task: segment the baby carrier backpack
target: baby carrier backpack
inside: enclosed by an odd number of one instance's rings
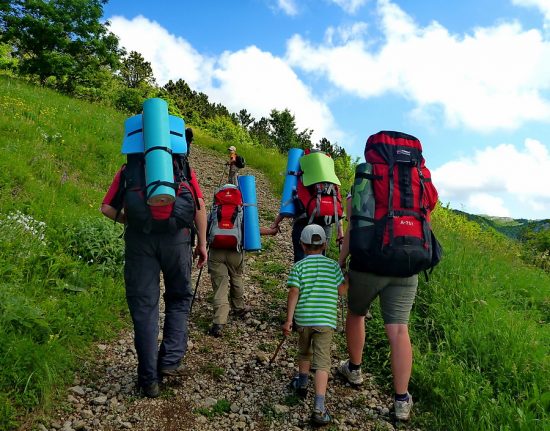
[[[391,131],[382,131],[369,137],[365,149],[366,163],[358,165],[352,195],[352,209],[350,221],[350,249],[351,257],[350,268],[359,271],[370,272],[387,276],[407,277],[432,268],[439,262],[442,251],[431,229],[430,215],[438,200],[438,194],[431,181],[431,173],[425,165],[420,141],[413,136],[404,133]]]
[[[209,216],[208,225],[208,242],[210,247],[220,249],[230,249],[239,251],[242,249],[243,227],[243,201],[241,192],[237,186],[230,184],[226,184],[215,193],[213,206]]]
[[[340,182],[337,177],[334,170],[334,162],[332,158],[323,152],[318,151],[306,153],[300,160],[300,171],[298,174],[298,179],[295,198],[295,203],[297,210],[298,218],[307,218],[307,224],[315,223],[324,226],[334,223],[337,224],[343,213],[342,200],[339,188]]]

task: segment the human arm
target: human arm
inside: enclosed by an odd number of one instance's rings
[[[341,245],[343,242],[344,237],[343,224],[343,220],[341,219],[338,220],[337,229],[337,244]]]
[[[270,229],[275,229],[278,233],[280,230],[279,225],[281,221],[286,217],[279,213],[273,222],[270,227]]]
[[[282,326],[283,335],[286,336],[290,335],[292,328],[292,322],[299,296],[299,289],[296,287],[289,286],[288,296],[287,301],[287,317],[285,322]]]
[[[206,240],[207,220],[206,207],[203,198],[198,198],[198,207],[196,211],[194,220],[197,231],[197,235],[198,241],[193,254],[194,257],[198,257],[197,267],[200,268],[203,266],[207,259]]]
[[[120,223],[125,224],[127,220],[126,221],[126,216],[123,209],[119,212],[117,210],[117,209],[110,205],[105,203],[103,203],[100,209],[103,214],[110,219]]]
[[[351,221],[348,221],[345,234],[343,235],[342,244],[340,250],[339,257],[338,261],[340,268],[345,269],[346,265],[347,258],[349,254],[350,232]],[[350,218],[351,212],[351,199],[347,199],[347,204],[346,213]]]

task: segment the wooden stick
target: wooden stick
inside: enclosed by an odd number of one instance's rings
[[[273,355],[270,360],[268,365],[271,365],[275,359],[281,348],[283,344],[287,337],[285,336],[284,336],[279,343]]]

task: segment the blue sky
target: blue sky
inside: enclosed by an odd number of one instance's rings
[[[323,136],[343,147],[353,156],[362,157],[364,144],[369,135],[381,130],[399,130],[416,136],[422,141],[426,160],[443,203],[471,213],[534,219],[550,218],[550,0],[467,0],[448,2],[432,0],[243,0],[180,1],[112,0],[104,7],[105,18],[125,49],[139,51],[152,65],[157,82],[163,86],[168,80],[184,79],[193,89],[206,93],[212,102],[221,103],[234,112],[246,108],[255,118],[268,117],[271,109],[289,109],[295,116],[299,129],[313,129],[315,142]]]

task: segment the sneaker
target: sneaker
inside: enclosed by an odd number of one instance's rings
[[[214,337],[219,338],[222,336],[223,326],[222,324],[213,324],[209,331],[208,330],[208,334]]]
[[[179,366],[174,369],[170,369],[162,368],[160,370],[160,374],[164,376],[174,376],[176,377],[185,375],[186,371],[185,367],[181,362]]]
[[[398,420],[403,421],[407,421],[410,419],[410,415],[413,404],[412,396],[408,392],[408,399],[404,401],[394,400],[394,404],[395,416]]]
[[[155,398],[159,396],[160,394],[159,384],[156,382],[151,383],[151,384],[144,386],[141,387],[141,393],[145,396],[149,398]]]
[[[313,410],[311,417],[311,421],[316,425],[325,425],[329,424],[332,420],[331,416],[330,415],[326,409],[324,410],[326,411],[322,412],[318,410]]]
[[[363,378],[362,374],[361,369],[356,370],[352,371],[349,368],[349,359],[341,362],[338,368],[339,373],[343,375],[350,384],[355,385],[359,385],[363,383]]]
[[[299,396],[303,398],[307,397],[307,390],[308,392],[307,386],[299,386],[299,376],[294,376],[288,385],[288,389],[294,392]]]

